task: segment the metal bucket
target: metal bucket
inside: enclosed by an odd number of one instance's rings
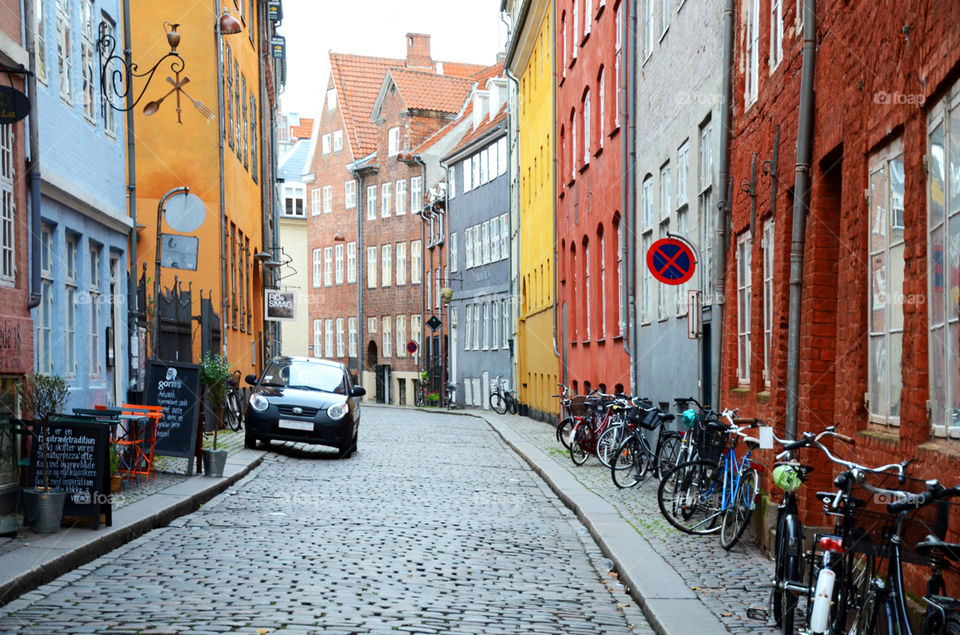
[[[204,469],[204,475],[211,477],[222,477],[228,452],[224,450],[203,450]]]
[[[35,489],[27,489],[23,490],[24,498],[24,524],[39,533],[52,533],[58,531],[60,527],[65,503],[68,495],[66,492],[50,491]]]

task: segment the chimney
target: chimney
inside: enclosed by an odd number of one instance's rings
[[[430,35],[426,34],[421,34],[409,33],[406,36],[407,42],[406,67],[433,70],[434,66],[430,53]]]

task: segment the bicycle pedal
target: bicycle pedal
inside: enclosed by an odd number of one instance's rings
[[[767,609],[757,608],[752,607],[748,608],[746,612],[748,619],[767,622],[766,621],[770,618]]]

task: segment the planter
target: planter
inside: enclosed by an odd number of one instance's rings
[[[23,490],[24,510],[24,524],[39,533],[52,533],[58,531],[60,527],[65,503],[68,495],[66,492],[52,491],[36,488],[28,488]]]
[[[203,450],[204,473],[206,476],[218,478],[223,476],[224,469],[227,456],[227,451],[223,450]]]
[[[111,493],[116,493],[122,491],[122,477],[118,474],[113,474],[110,478],[110,489]]]

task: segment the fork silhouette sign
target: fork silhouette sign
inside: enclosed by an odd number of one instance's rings
[[[668,238],[655,241],[648,250],[646,256],[647,267],[655,278],[664,284],[679,285],[688,281],[692,276],[695,270],[696,260],[691,248],[682,241]]]

